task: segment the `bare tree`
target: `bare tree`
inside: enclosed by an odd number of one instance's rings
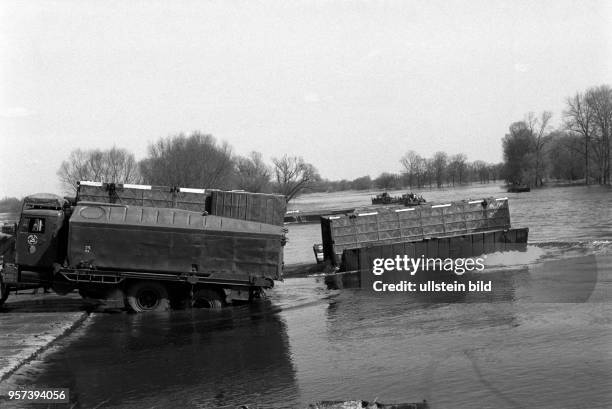
[[[311,188],[320,178],[317,171],[314,166],[304,161],[302,157],[289,156],[285,155],[280,158],[273,158],[276,187],[277,192],[283,194],[288,202],[305,190]]]
[[[383,172],[374,180],[374,183],[377,188],[388,190],[386,189],[394,189],[399,187],[399,180],[400,178],[398,174]]]
[[[409,184],[410,188],[412,188],[415,176],[417,179],[417,186],[420,186],[418,182],[419,169],[422,158],[414,151],[410,149],[400,160],[400,162],[405,169],[405,173],[408,177]]]
[[[557,131],[552,134],[551,146],[548,152],[551,169],[550,168],[551,176],[557,179],[576,180],[585,176],[585,166],[582,149],[583,145],[582,136],[573,132],[567,132]]]
[[[57,172],[59,178],[62,185],[67,192],[76,193],[77,182],[83,180],[100,181],[112,183],[137,183],[141,180],[138,170],[138,165],[133,154],[124,149],[114,147],[109,150],[104,151],[97,149],[84,151],[80,149],[73,150],[67,160],[63,161]]]
[[[426,158],[418,157],[416,163],[415,167],[416,171],[417,187],[424,187],[426,179],[428,175],[429,169],[429,162]],[[431,178],[430,183],[431,185]]]
[[[432,159],[432,163],[433,169],[435,176],[436,184],[439,189],[443,184],[445,174],[448,160],[448,157],[446,153],[441,151],[437,151],[434,155]]]
[[[458,183],[462,185],[467,165],[467,156],[462,153],[451,156],[447,169],[452,182],[453,187],[455,184],[455,178],[458,178]]]
[[[494,164],[490,164],[488,165],[489,173],[490,178],[494,181],[500,180],[503,172],[504,164],[502,163],[498,163]]]
[[[598,158],[599,172],[599,180],[600,184],[610,184],[610,139],[612,135],[612,87],[603,84],[602,86],[590,88],[587,92],[586,104],[590,105],[593,115],[593,119],[595,126],[595,134],[596,144],[594,144],[595,152]]]
[[[569,131],[584,136],[584,147],[585,177],[585,184],[589,185],[589,158],[591,154],[590,149],[590,141],[594,132],[594,116],[591,105],[587,101],[585,94],[577,93],[566,100],[567,109],[563,113],[565,120],[565,126]]]
[[[149,155],[140,164],[141,173],[145,182],[151,184],[174,186],[208,188],[227,188],[231,186],[234,173],[234,165],[231,146],[224,142],[218,144],[212,135],[200,133],[196,131],[189,136],[182,134],[161,139],[149,146]]]
[[[529,182],[535,174],[535,143],[534,136],[529,125],[524,120],[510,124],[509,131],[502,140],[504,160],[504,171],[505,179],[508,183],[515,184],[529,184]],[[479,161],[475,161],[474,166],[478,163],[477,170],[482,184],[483,178],[482,169],[486,169],[486,163]]]
[[[354,179],[350,184],[350,187],[355,190],[364,190],[371,189],[372,185],[372,181],[370,176],[368,175],[369,176],[365,176]]]
[[[610,140],[612,132],[612,88],[607,85],[590,88],[583,93],[578,93],[566,100],[566,108],[564,115],[566,129],[584,138],[584,148],[582,152],[584,160],[585,181],[587,185],[592,178],[597,178],[600,184],[610,184]]]
[[[269,189],[271,173],[270,168],[264,163],[261,153],[253,151],[248,157],[240,157],[236,158],[237,182],[237,188],[252,192],[265,192]]]
[[[489,165],[485,162],[481,160],[476,160],[471,165],[475,174],[477,175],[478,179],[481,184],[488,183],[490,178],[489,175]]]
[[[552,115],[551,111],[543,111],[539,117],[536,117],[533,112],[528,113],[525,122],[534,139],[534,151],[535,155],[534,174],[535,181],[534,186],[543,186],[544,166],[544,148],[549,139],[546,132]]]

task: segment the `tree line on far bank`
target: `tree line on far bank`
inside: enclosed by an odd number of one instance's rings
[[[57,173],[63,188],[68,192],[76,192],[77,182],[81,180],[110,181],[117,183],[124,183],[197,188],[215,188],[227,190],[240,190],[265,193],[281,193],[289,201],[304,190],[310,188],[321,180],[316,168],[298,156],[285,156],[272,158],[272,165],[266,164],[261,153],[253,152],[246,156],[235,155],[231,146],[225,142],[218,142],[212,135],[194,132],[190,135],[180,134],[160,139],[149,145],[146,157],[140,161],[136,160],[134,154],[124,149],[114,147],[108,150],[73,150],[67,160],[63,161]]]
[[[374,179],[367,175],[351,180],[333,181],[321,178],[316,168],[298,156],[285,156],[272,158],[271,164],[266,163],[261,152],[252,152],[246,156],[235,155],[231,146],[225,142],[218,142],[212,135],[195,132],[189,135],[181,134],[160,139],[148,146],[147,157],[137,162],[133,153],[116,147],[106,150],[73,150],[67,160],[62,162],[57,174],[65,190],[74,193],[79,180],[112,181],[119,183],[139,183],[152,185],[211,188],[282,194],[289,201],[303,192],[324,192],[348,190],[389,189],[437,187],[477,182],[488,183],[500,178],[502,164],[489,164],[482,161],[468,162],[466,154],[448,155],[443,152],[437,152],[430,158],[425,158],[410,150],[400,161],[404,169],[401,173],[384,172]]]
[[[409,151],[399,160],[402,167],[400,172],[384,172],[373,179],[369,176],[364,176],[351,180],[330,181],[325,179],[312,188],[318,191],[332,191],[378,189],[383,190],[437,188],[476,183],[489,183],[500,179],[503,163],[493,164],[479,160],[471,162],[467,160],[467,156],[463,153],[452,155],[439,151],[429,158],[420,155],[414,151]]]
[[[509,128],[509,132],[502,140],[504,159],[503,176],[508,183],[528,185],[537,187],[552,179],[582,182],[586,184],[597,183],[603,185],[610,185],[610,139],[612,131],[612,89],[608,84],[590,88],[583,92],[579,92],[566,99],[562,125],[557,129],[551,129],[550,123],[553,114],[547,110],[538,115],[529,112],[523,120],[512,123]]]

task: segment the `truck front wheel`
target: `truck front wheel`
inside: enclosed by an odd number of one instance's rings
[[[130,285],[127,290],[127,301],[129,308],[136,312],[165,311],[169,309],[169,299],[168,292],[164,285],[154,281],[139,281]]]

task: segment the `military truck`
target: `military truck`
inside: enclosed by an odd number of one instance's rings
[[[264,289],[273,287],[275,280],[282,280],[283,264],[283,249],[286,231],[282,226],[286,203],[283,196],[231,191],[93,182],[79,182],[75,199],[49,194],[35,194],[25,198],[14,236],[14,260],[4,260],[2,264],[0,304],[5,300],[9,292],[22,286],[39,286],[53,289],[56,293],[65,294],[78,290],[83,297],[111,308],[125,307],[137,312],[166,310],[171,307],[195,306],[218,308],[231,303],[247,302],[261,295]]]

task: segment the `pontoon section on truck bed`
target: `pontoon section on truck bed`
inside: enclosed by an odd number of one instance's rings
[[[121,277],[146,277],[170,280],[184,280],[188,277],[189,282],[235,285],[247,285],[265,288],[273,285],[273,279],[282,280],[284,233],[282,227],[286,206],[285,198],[281,195],[207,189],[80,181],[78,185],[75,211],[71,217],[68,256],[73,272],[62,270],[69,280],[86,280],[88,271],[82,271],[82,266],[89,266],[98,272],[121,271]],[[92,237],[96,238],[97,246],[91,244]],[[73,271],[76,267],[81,268],[80,272]]]
[[[91,202],[121,204],[160,208],[173,208],[207,213],[213,215],[282,226],[286,211],[286,201],[284,196],[274,194],[254,193],[239,191],[224,191],[216,189],[205,189],[127,184],[121,184],[81,181],[78,185],[76,202]]]
[[[283,232],[280,226],[210,215],[179,209],[174,209],[92,203],[86,205],[80,204],[75,207],[69,222],[68,266],[60,270],[69,281],[89,281],[93,274],[119,280],[126,277],[153,278],[222,284],[272,286],[272,279],[282,279],[282,248]]]

